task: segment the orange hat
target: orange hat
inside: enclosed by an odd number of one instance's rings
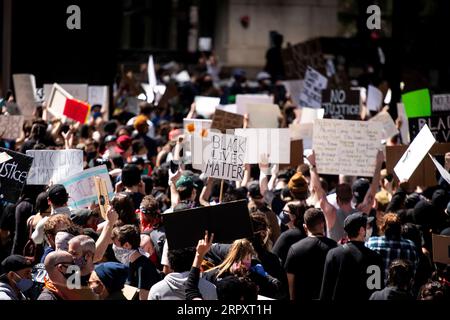
[[[147,125],[148,118],[147,117],[143,115],[138,115],[140,116],[137,116],[134,122],[134,128],[137,129],[140,127],[144,126],[142,125]]]
[[[303,200],[307,199],[308,195],[308,184],[306,180],[301,172],[297,172],[290,180],[288,184],[288,187],[295,199],[302,200]]]

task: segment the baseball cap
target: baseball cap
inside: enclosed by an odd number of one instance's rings
[[[254,181],[250,183],[248,187],[248,192],[250,196],[250,197],[254,198],[259,199],[263,197],[260,190],[259,182],[258,181]]]
[[[62,201],[60,200],[64,198],[68,198],[68,194],[64,186],[60,184],[55,184],[50,187],[48,191],[48,197],[50,201],[54,202]]]
[[[356,212],[346,217],[344,221],[344,230],[348,233],[353,233],[358,230],[362,227],[366,228],[368,221],[367,216],[360,212]]]
[[[106,136],[106,137],[104,142],[106,143],[113,142],[117,140],[117,137],[114,135],[110,135]]]
[[[176,183],[176,188],[182,188],[180,187],[191,188],[198,187],[198,185],[196,184],[191,176],[182,175],[178,180]]]
[[[115,151],[120,154],[122,154],[130,147],[132,143],[132,139],[129,136],[125,135],[121,135],[123,136],[118,137],[116,141],[117,141],[117,146],[115,147]]]
[[[363,178],[359,178],[361,179],[358,179],[353,183],[352,188],[353,198],[357,205],[363,202],[366,194],[370,187],[370,184],[368,180]]]
[[[23,256],[19,255],[11,255],[7,257],[1,262],[1,266],[0,268],[1,270],[0,275],[4,275],[11,271],[15,272],[27,268],[32,268],[32,264],[31,263],[28,259]]]

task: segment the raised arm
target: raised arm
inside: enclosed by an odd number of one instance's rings
[[[118,215],[116,211],[115,211],[113,207],[109,207],[106,216],[106,223],[102,230],[102,231],[96,243],[96,249],[94,257],[94,263],[100,262],[104,255],[108,246],[111,242],[111,237],[114,226],[118,219]]]
[[[201,205],[204,206],[210,206],[209,199],[211,192],[213,186],[214,180],[213,178],[209,177],[206,184],[203,188],[199,199]]]
[[[314,149],[311,154],[307,158],[310,164],[310,168],[311,182],[312,186],[315,191],[320,202],[320,206],[323,211],[325,216],[328,230],[334,226],[336,219],[336,208],[328,202],[325,191],[323,189],[319,177],[316,166],[316,159]]]
[[[260,174],[259,179],[260,191],[263,196],[264,196],[268,189],[268,179],[267,177],[270,173],[270,169],[268,161],[268,156],[264,154],[261,155],[261,160],[259,164]]]
[[[174,173],[173,174],[169,168],[169,182],[171,198],[171,208],[174,208],[179,202],[179,195],[176,189],[176,183],[181,176],[181,169],[179,169]]]
[[[246,187],[248,182],[250,178],[250,164],[245,164],[244,175],[243,180],[239,182],[240,181],[236,181],[236,187],[238,188],[242,187]]]

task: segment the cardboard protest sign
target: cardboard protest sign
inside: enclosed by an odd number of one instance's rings
[[[450,184],[450,173],[446,170],[445,169],[431,154],[428,154],[431,159],[438,170],[442,178]]]
[[[450,112],[450,94],[441,94],[437,95],[433,95],[432,98],[432,111],[433,113],[438,112]]]
[[[303,107],[320,108],[322,103],[322,90],[326,89],[328,83],[328,79],[317,71],[312,68],[308,66],[306,71],[302,90],[300,94],[300,106]]]
[[[279,167],[280,170],[287,168],[297,168],[299,165],[304,163],[303,158],[304,149],[303,148],[303,140],[291,140],[290,143],[290,163],[288,164],[280,164]]]
[[[319,173],[324,174],[357,176],[370,177],[374,174],[377,153],[381,146],[382,125],[378,122],[358,121],[326,119],[319,119],[315,121],[313,129],[313,148],[316,154],[316,159],[317,169]]]
[[[244,118],[242,115],[228,112],[218,109],[217,108],[214,114],[213,119],[211,126],[211,129],[215,129],[219,130],[223,133],[226,133],[226,130],[229,129],[242,128],[243,126],[243,122]]]
[[[427,125],[425,125],[420,132],[412,142],[404,154],[398,162],[396,166],[394,167],[394,171],[400,181],[409,179],[420,163],[434,144],[436,141],[433,135]]]
[[[58,117],[63,117],[64,111],[66,104],[67,99],[73,99],[73,96],[71,95],[59,85],[55,83],[52,88],[48,97],[47,104],[47,109],[53,116]]]
[[[246,155],[244,163],[254,164],[259,163],[264,155],[268,155],[268,162],[274,164],[289,164],[291,159],[290,154],[290,144],[287,144],[287,141],[290,141],[290,134],[289,129],[235,129],[235,135],[242,136],[247,138],[247,144]]]
[[[68,177],[83,171],[83,151],[74,149],[70,150],[29,150],[25,153],[34,159],[30,172],[28,176],[27,183],[31,185],[47,185],[51,180],[54,184]]]
[[[240,200],[212,206],[203,207],[164,214],[164,224],[169,248],[172,250],[196,246],[199,240],[204,238],[206,229],[210,234],[214,232],[214,242],[219,243],[230,243],[235,240],[253,236],[253,232],[250,217],[248,211],[246,200]]]
[[[409,118],[418,117],[424,117],[431,116],[431,104],[429,90],[427,89],[422,89],[414,91],[402,94],[402,101],[404,105],[407,117]]]
[[[107,217],[107,211],[109,210],[110,206],[110,195],[108,192],[107,182],[109,179],[106,180],[99,176],[95,176],[94,179],[95,188],[96,192],[101,215],[106,221]]]
[[[398,134],[399,133],[397,128],[392,118],[388,112],[379,112],[379,113],[370,119],[368,120],[371,121],[375,121],[380,122],[383,126],[383,133],[382,137],[385,141],[386,140]]]
[[[58,183],[64,185],[70,197],[68,203],[71,208],[79,208],[88,207],[93,201],[98,203],[95,185],[95,181],[94,177],[98,176],[102,178],[106,183],[107,190],[109,197],[113,198],[114,192],[106,165],[91,168],[83,171],[79,173],[63,179]]]
[[[92,106],[97,105],[102,105],[101,110],[103,117],[103,118],[106,122],[109,118],[109,86],[89,86],[88,89],[88,98],[87,102]]]
[[[421,129],[426,125],[427,125],[437,141],[442,143],[446,142],[450,142],[450,112],[446,112],[448,113],[444,113],[428,117],[424,117],[410,118],[408,120],[410,136],[413,140],[417,136]]]
[[[197,96],[195,98],[196,110],[197,114],[206,118],[210,118],[214,113],[216,108],[220,103],[220,98],[213,97]]]
[[[0,154],[6,153],[8,156],[2,156],[2,161],[0,161],[0,199],[13,203],[16,203],[22,192],[22,190],[27,181],[27,177],[33,161],[33,158],[7,149],[0,148]]]
[[[24,117],[25,116],[13,116],[1,115],[0,118],[0,135],[1,139],[11,140],[15,140],[21,137],[23,127]]]
[[[450,237],[442,235],[432,234],[433,259],[433,262],[438,262],[443,264],[450,265]]]
[[[301,139],[303,142],[303,148],[306,149],[312,149],[313,124],[311,123],[306,123],[304,124],[290,124],[289,127],[290,136],[291,140],[296,140]]]
[[[32,118],[37,105],[36,87],[36,83],[35,76],[31,74],[13,74],[13,80],[14,86],[15,98],[19,107],[20,107],[21,113],[23,115],[28,119]]]
[[[279,117],[281,117],[281,113],[278,105],[274,104],[261,104],[247,103],[246,106],[249,119],[248,127],[253,128],[278,128],[279,124]]]
[[[244,176],[244,160],[246,149],[246,138],[235,135],[224,134],[211,132],[206,142],[209,142],[207,150],[206,159],[203,160],[205,164],[202,170],[205,176],[222,179],[237,181],[242,181]]]
[[[400,133],[403,144],[409,144],[410,142],[409,123],[408,118],[406,115],[405,107],[404,107],[403,103],[398,103],[397,106],[397,111],[398,117],[402,123],[400,127]]]
[[[409,179],[409,184],[415,186],[430,187],[438,184],[438,176],[434,174],[436,170],[436,166],[430,157],[424,157]],[[394,172],[394,168],[409,147],[405,145],[398,145],[394,146],[386,146],[386,169],[389,174],[393,174],[396,181],[398,182],[398,178]],[[444,157],[445,153],[450,152],[450,143],[435,143],[428,153],[435,157]]]
[[[322,106],[325,110],[324,118],[340,119],[355,120],[361,120],[360,97],[360,92],[356,90],[342,89],[330,89],[322,91]]]
[[[58,85],[71,95],[74,98],[83,101],[88,101],[89,97],[89,93],[88,84],[64,84],[58,83]],[[53,85],[51,84],[44,84],[43,88],[44,90],[44,95],[47,101],[49,100],[51,92]]]
[[[224,110],[227,111],[237,113],[243,115],[248,112],[247,109],[247,104],[274,104],[273,97],[263,94],[239,94],[237,95],[236,96],[236,109],[235,111],[231,110]]]
[[[383,93],[377,88],[369,84],[368,88],[366,105],[369,111],[373,111],[378,112],[380,109],[382,105],[383,101]]]

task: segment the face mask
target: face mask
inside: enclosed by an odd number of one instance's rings
[[[282,211],[279,215],[279,217],[281,221],[281,223],[285,225],[289,223],[291,220],[289,214],[284,211]]]
[[[128,265],[130,261],[130,257],[134,252],[134,250],[131,250],[123,248],[118,247],[113,244],[113,249],[116,259],[121,263],[125,265]]]
[[[28,279],[25,279],[20,277],[16,274],[20,279],[16,282],[16,286],[21,292],[25,292],[32,288],[33,284],[34,284],[32,280]]]
[[[366,230],[366,234],[365,239],[366,241],[372,236],[373,228],[367,228]]]
[[[87,263],[87,261],[83,255],[82,257],[81,257],[74,259],[74,264],[81,268],[85,267]]]

